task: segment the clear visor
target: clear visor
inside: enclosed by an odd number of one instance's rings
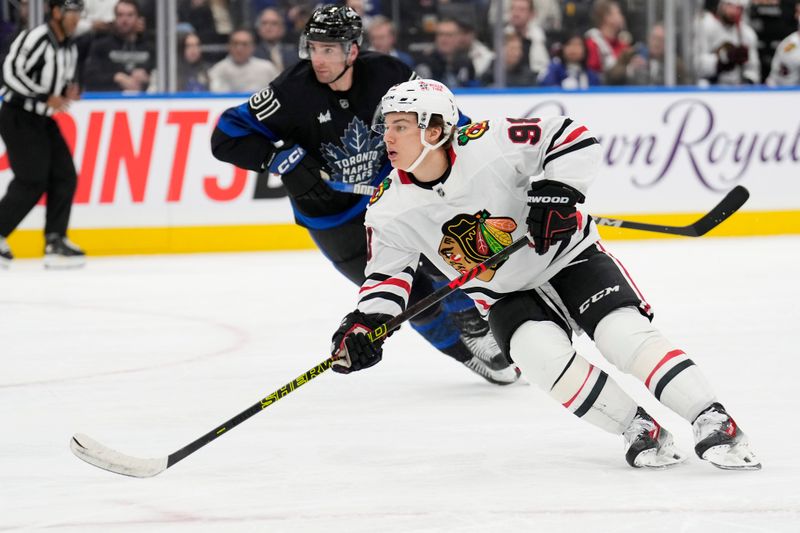
[[[380,106],[379,106],[374,113],[371,125],[371,130],[381,135],[385,134],[387,130],[385,116],[382,112]]]
[[[304,32],[300,37],[298,47],[298,56],[302,59],[310,59],[311,55],[309,47],[309,40],[306,34]],[[345,42],[337,40],[325,40],[317,37],[311,41],[313,42],[331,44],[339,44],[346,58],[349,55],[352,42]]]

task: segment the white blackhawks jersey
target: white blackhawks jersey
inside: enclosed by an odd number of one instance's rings
[[[531,177],[562,182],[585,194],[597,171],[601,149],[586,127],[564,117],[548,118],[500,119],[476,122],[459,129],[449,152],[451,167],[449,174],[433,183],[420,183],[412,175],[396,169],[386,178],[370,201],[366,216],[369,258],[365,273],[367,278],[360,290],[358,309],[365,313],[382,313],[396,316],[406,308],[414,274],[422,254],[450,279],[455,279],[527,233],[528,195]],[[579,228],[570,240],[553,244],[545,255],[539,256],[531,246],[520,249],[497,267],[487,270],[462,287],[485,316],[496,301],[512,292],[534,288],[544,283],[599,238],[596,227],[587,214],[579,209]]]
[[[773,86],[800,85],[800,31],[796,31],[786,37],[778,46],[772,60],[770,73],[767,79],[767,84]]]
[[[753,28],[743,22],[736,25],[728,25],[724,24],[712,14],[705,12],[697,29],[699,33],[696,42],[695,58],[696,68],[700,77],[712,80],[716,78],[714,83],[720,85],[739,85],[747,80],[751,83],[761,83],[760,64],[758,53],[758,38]],[[717,50],[726,43],[738,46],[745,46],[748,50],[748,58],[747,62],[728,71],[717,73],[718,59]]]

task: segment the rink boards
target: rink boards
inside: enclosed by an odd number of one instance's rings
[[[589,127],[603,146],[603,168],[590,193],[589,208],[594,214],[670,224],[686,224],[717,202],[733,185],[744,184],[753,194],[745,209],[713,233],[717,235],[747,235],[800,233],[800,90],[637,90],[603,89],[585,93],[473,90],[458,93],[461,109],[473,119],[567,115]],[[182,96],[129,97],[93,96],[80,101],[57,119],[73,151],[79,179],[72,216],[71,234],[91,255],[212,251],[301,249],[314,246],[304,230],[294,225],[288,200],[280,194],[279,181],[221,163],[210,154],[209,139],[218,117],[226,108],[244,102],[245,96],[204,97]],[[10,238],[15,255],[21,257],[41,255],[44,208],[40,203]],[[12,176],[4,146],[0,142],[0,193],[4,192]],[[654,236],[639,232],[602,228],[605,238],[642,238]]]

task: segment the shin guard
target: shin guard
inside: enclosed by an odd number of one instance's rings
[[[551,322],[528,322],[522,324],[511,337],[510,354],[530,380],[534,381],[573,414],[600,428],[615,434],[621,434],[630,423],[636,413],[637,405],[605,372],[591,364],[575,352],[569,338],[562,328]]]
[[[714,402],[716,398],[709,384],[699,369],[687,355],[671,343],[644,317],[634,308],[622,308],[614,311],[601,320],[595,331],[595,342],[601,354],[621,370],[637,377],[659,401],[690,422],[705,408]]]

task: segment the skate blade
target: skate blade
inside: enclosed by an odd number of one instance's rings
[[[645,450],[638,455],[634,461],[635,467],[659,470],[667,469],[683,463],[687,459],[686,455],[674,450],[667,451],[654,449]]]
[[[716,467],[725,470],[760,470],[762,466],[753,453],[749,450],[749,446],[745,443],[741,443],[732,447],[728,444],[716,446],[711,448],[704,453],[702,459],[706,460]]]
[[[44,262],[44,268],[51,270],[66,270],[82,268],[86,263],[85,257],[73,257],[69,258],[61,257],[45,257]]]

